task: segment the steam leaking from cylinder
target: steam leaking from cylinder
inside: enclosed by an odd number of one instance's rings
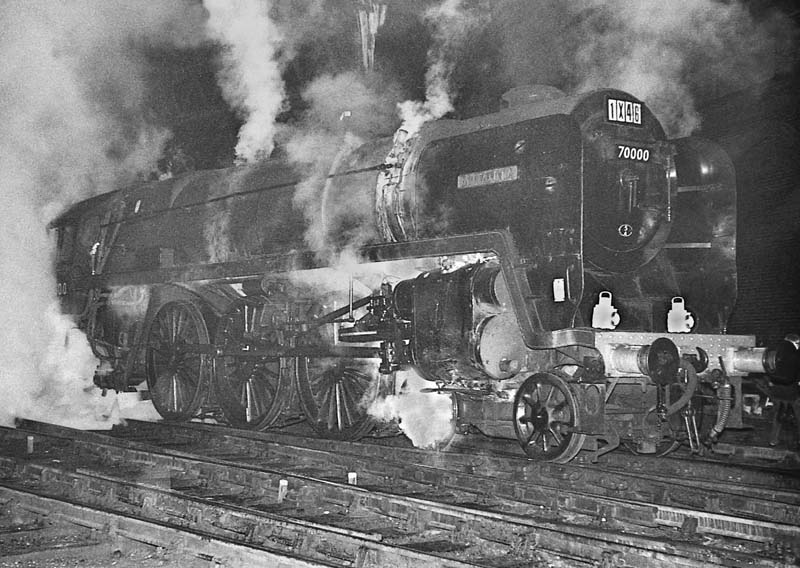
[[[426,388],[430,388],[433,384],[424,379],[411,369],[396,372],[396,380],[400,387],[398,393],[389,395],[372,403],[367,412],[378,420],[386,421],[397,420],[400,428],[416,447],[425,448],[436,448],[450,440],[455,432],[452,400],[449,395],[432,392],[422,392]]]

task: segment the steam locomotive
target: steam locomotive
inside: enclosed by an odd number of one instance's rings
[[[663,454],[685,442],[695,449],[715,442],[725,428],[742,426],[742,377],[755,372],[782,386],[797,384],[800,340],[793,336],[773,347],[758,347],[754,336],[724,333],[736,296],[736,188],[732,164],[720,147],[700,138],[667,140],[662,126],[643,102],[619,90],[601,90],[568,97],[552,88],[524,87],[506,93],[502,111],[470,119],[430,121],[418,130],[342,151],[318,185],[317,216],[325,226],[325,252],[307,246],[308,217],[296,205],[296,191],[310,180],[301,168],[279,157],[248,166],[192,173],[97,196],[74,206],[51,223],[57,235],[57,288],[65,311],[75,316],[101,362],[94,382],[120,390],[146,381],[154,406],[165,419],[186,420],[213,406],[236,428],[266,429],[294,405],[321,436],[356,440],[375,426],[368,403],[384,395],[404,396],[394,377],[411,368],[437,396],[447,396],[453,431],[516,440],[530,458],[565,463],[584,450],[597,457],[623,444],[638,452]],[[356,261],[344,269],[330,260],[357,237]]]

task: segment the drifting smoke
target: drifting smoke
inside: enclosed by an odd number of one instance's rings
[[[307,221],[305,240],[309,247],[327,261],[332,262],[331,253],[347,256],[347,252],[375,239],[377,235],[374,220],[374,187],[366,179],[375,174],[365,174],[364,181],[344,187],[340,181],[331,176],[345,166],[353,167],[354,152],[364,141],[386,133],[386,124],[393,125],[393,99],[389,95],[376,92],[368,80],[353,71],[334,76],[324,75],[311,82],[302,95],[309,107],[302,122],[294,129],[286,129],[287,141],[285,145],[288,159],[309,174],[299,185],[294,196],[294,205],[302,210]],[[334,248],[341,252],[330,252]]]
[[[425,75],[426,92],[424,101],[405,101],[399,104],[398,108],[402,121],[401,129],[409,136],[414,135],[425,122],[440,118],[454,110],[454,101],[455,95],[450,79],[457,60],[472,32],[485,23],[487,14],[466,10],[462,5],[462,0],[444,0],[441,4],[428,9],[424,18],[435,27],[432,46],[428,52],[428,65]]]
[[[492,19],[483,46],[498,46],[495,52],[489,47],[484,55],[473,53],[473,62],[460,79],[494,66],[503,70],[485,82],[505,88],[522,84],[550,84],[573,94],[597,88],[618,88],[629,92],[648,103],[671,137],[687,135],[699,126],[698,102],[751,86],[770,77],[796,61],[797,28],[790,19],[776,11],[754,15],[745,3],[738,1],[702,0],[678,0],[674,2],[647,0],[633,3],[620,0],[584,0],[566,3],[553,0],[503,0],[493,7]]]
[[[696,130],[701,121],[695,102],[698,91],[707,91],[711,85],[720,93],[767,80],[784,65],[776,54],[786,50],[780,44],[791,44],[796,33],[789,19],[773,13],[760,21],[754,19],[745,5],[735,2],[684,0],[666,3],[654,0],[632,3],[616,0],[584,1],[577,30],[585,39],[576,52],[576,74],[579,80],[578,91],[607,86],[611,86],[629,91],[646,101],[672,136],[685,136]]]
[[[54,243],[45,225],[68,204],[134,179],[139,172],[153,170],[168,133],[143,121],[143,48],[166,41],[190,44],[198,14],[191,2],[130,3],[121,1],[91,2],[87,1],[61,2],[26,0],[0,3],[0,68],[3,80],[0,90],[0,164],[2,191],[0,234],[0,264],[4,273],[0,283],[0,388],[3,402],[0,423],[11,426],[16,416],[96,428],[115,419],[108,398],[101,399],[91,384],[96,362],[85,337],[70,318],[59,313],[53,267]]]
[[[284,107],[284,88],[278,56],[283,38],[280,30],[269,16],[270,3],[265,0],[203,0],[209,15],[207,26],[210,37],[220,42],[222,46],[222,65],[218,72],[218,80],[224,96],[230,106],[241,114],[244,121],[235,150],[238,162],[249,162],[268,157],[273,150],[277,116]]]
[[[332,234],[330,227],[336,216],[331,206],[333,198],[332,194],[333,176],[340,168],[344,159],[362,144],[362,140],[347,132],[337,140],[339,144],[332,156],[327,153],[335,147],[329,134],[325,133],[302,134],[286,147],[294,162],[301,163],[308,149],[318,149],[316,156],[309,156],[310,161],[306,163],[313,175],[299,183],[294,196],[294,205],[303,210],[307,223],[307,227],[304,237],[308,246],[322,257],[329,255],[328,249],[331,245]],[[351,213],[364,212],[364,207],[355,202],[359,193],[358,188],[348,194],[353,201]],[[367,215],[371,215],[371,209],[367,209]]]

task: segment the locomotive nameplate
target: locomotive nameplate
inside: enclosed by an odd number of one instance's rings
[[[459,175],[457,179],[457,188],[462,189],[497,184],[519,179],[518,166],[514,165],[504,167]]]
[[[607,112],[606,119],[610,122],[640,126],[642,125],[642,103],[617,99],[607,98]]]

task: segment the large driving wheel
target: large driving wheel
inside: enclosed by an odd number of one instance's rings
[[[241,428],[260,430],[266,429],[275,422],[289,397],[291,384],[291,359],[272,357],[253,357],[254,349],[265,342],[260,338],[247,337],[245,313],[258,308],[258,304],[239,302],[223,316],[217,329],[215,344],[223,353],[214,360],[214,380],[216,397],[226,419],[231,425]]]
[[[355,440],[369,432],[374,426],[374,419],[368,415],[368,407],[374,401],[378,391],[378,382],[371,372],[351,360],[345,360],[334,358],[315,358],[301,357],[296,360],[297,385],[300,403],[307,419],[316,432],[325,437],[343,440]]]
[[[197,413],[203,402],[208,388],[210,371],[209,334],[204,318],[197,305],[190,301],[180,300],[167,302],[159,308],[149,328],[146,349],[146,378],[154,406],[163,417],[170,420],[188,420]]]
[[[528,378],[520,387],[515,398],[514,409],[514,425],[518,440],[526,454],[530,457],[538,460],[565,463],[572,459],[580,451],[586,435],[576,433],[578,422],[577,406],[575,397],[566,382],[555,374],[539,373]]]

